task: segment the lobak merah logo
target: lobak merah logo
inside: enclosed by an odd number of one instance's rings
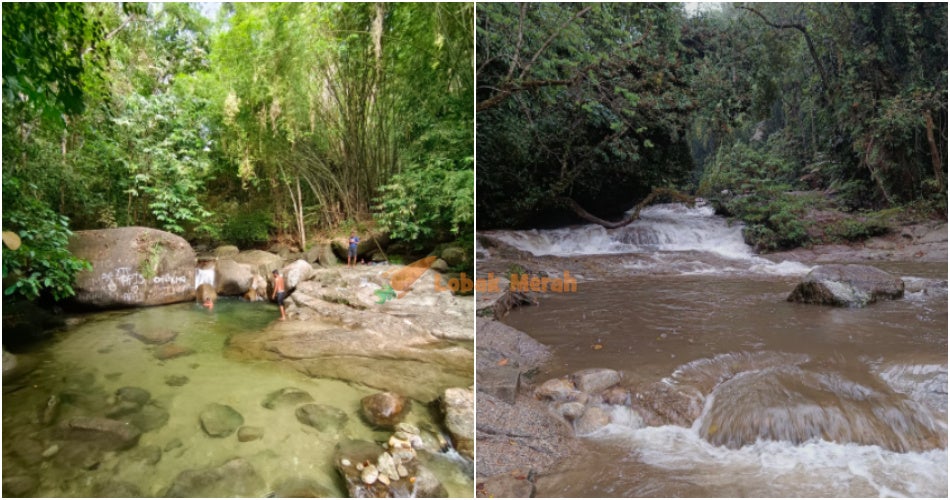
[[[411,285],[420,278],[437,258],[434,256],[428,256],[403,267],[383,273],[383,276],[390,280],[390,285],[374,292],[379,298],[376,304],[382,304],[394,298],[402,298],[409,292]]]

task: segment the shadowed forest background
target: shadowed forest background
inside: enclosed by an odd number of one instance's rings
[[[685,192],[708,198],[720,212],[746,222],[746,242],[765,252],[815,243],[860,240],[911,220],[946,217],[947,85],[947,5],[931,3],[713,4],[689,13],[682,4],[477,4],[477,208],[479,229],[557,226],[601,217],[615,219],[656,190],[661,193]]]
[[[71,294],[71,276],[85,265],[69,255],[65,245],[71,230],[145,225],[179,234],[197,246],[227,243],[254,248],[280,242],[304,252],[315,237],[377,230],[403,242],[405,255],[424,254],[440,243],[454,242],[471,249],[474,213],[472,78],[473,4],[347,3],[223,3],[214,21],[201,14],[198,4],[64,3],[3,5],[3,230],[17,234],[23,246],[3,253],[4,287],[8,296],[65,298]]]

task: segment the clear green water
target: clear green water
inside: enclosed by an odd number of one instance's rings
[[[260,330],[280,315],[272,304],[220,300],[212,313],[192,303],[91,315],[28,354],[39,360],[39,368],[15,386],[5,385],[3,399],[3,477],[25,473],[40,478],[34,497],[92,496],[96,485],[108,481],[123,481],[136,485],[145,496],[160,496],[182,470],[216,467],[236,456],[247,459],[268,486],[257,494],[265,497],[282,480],[298,478],[316,482],[338,497],[346,494],[332,461],[335,444],[345,438],[386,441],[391,433],[371,429],[359,416],[360,399],[379,390],[344,381],[312,378],[273,363],[230,360],[223,355],[230,334]],[[110,452],[93,471],[61,465],[53,456],[35,465],[26,464],[12,450],[17,439],[33,438],[47,447],[57,442],[48,438],[55,423],[43,426],[38,418],[49,397],[81,393],[91,400],[111,396],[118,389],[129,385],[150,391],[153,403],[169,413],[167,425],[142,434],[137,447],[123,452]],[[310,392],[316,403],[334,406],[348,413],[348,422],[337,432],[321,432],[297,421],[292,407],[269,410],[260,404],[270,392],[292,386]],[[202,431],[198,416],[209,402],[231,406],[244,416],[244,425],[264,428],[263,439],[241,443],[235,434],[224,438],[211,438]],[[452,496],[472,497],[473,487],[471,467],[451,455],[440,455],[428,465]],[[194,353],[165,361],[155,358],[156,346],[148,345],[128,334],[130,328],[136,331],[169,330],[179,333],[174,343]],[[438,429],[425,403],[415,402],[406,420],[423,429]],[[133,458],[136,450],[155,445],[163,450],[160,461],[152,465]],[[87,414],[89,410],[67,402],[60,406],[57,420]],[[168,385],[168,377],[188,377],[183,386]],[[177,440],[182,446],[168,447]]]

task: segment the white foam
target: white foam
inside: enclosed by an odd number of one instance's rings
[[[200,285],[204,284],[208,284],[214,287],[215,277],[215,269],[213,268],[206,269],[196,268],[195,277],[195,289],[197,289]]]
[[[681,204],[666,204],[647,207],[641,212],[639,220],[621,228],[609,229],[593,224],[556,229],[513,231],[494,231],[489,234],[508,244],[537,256],[563,256],[629,254],[649,255],[650,258],[624,262],[624,268],[635,270],[665,270],[677,273],[698,275],[743,272],[787,276],[805,275],[811,268],[798,262],[786,261],[777,264],[754,255],[752,249],[744,242],[741,224],[731,224],[723,218],[715,215],[711,206],[701,205],[692,208]],[[712,256],[711,262],[697,261],[695,254]],[[691,255],[685,263],[680,256],[685,254]]]
[[[898,453],[885,450],[879,447],[816,441],[796,445],[779,441],[763,441],[738,449],[715,446],[700,438],[696,430],[674,426],[648,427],[640,429],[618,426],[609,426],[593,437],[614,442],[625,442],[641,461],[653,466],[670,470],[677,476],[697,484],[704,484],[713,489],[719,484],[724,488],[734,487],[736,478],[742,477],[744,492],[752,496],[910,496],[947,497],[947,449],[917,453]]]

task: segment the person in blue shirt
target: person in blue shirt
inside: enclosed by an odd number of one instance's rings
[[[351,234],[349,239],[348,258],[348,267],[354,266],[357,261],[357,248],[360,241],[359,237],[356,235],[355,231],[351,231]]]

